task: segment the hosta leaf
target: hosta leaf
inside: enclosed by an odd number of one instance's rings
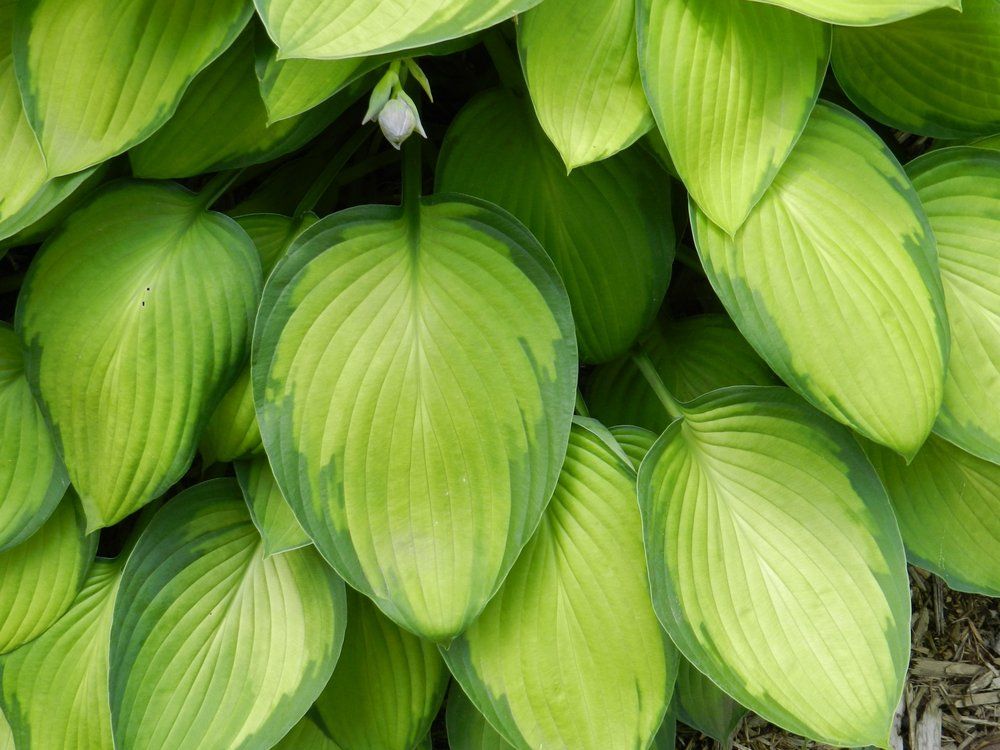
[[[834,33],[833,67],[838,81],[852,101],[867,114],[895,128],[939,138],[958,138],[992,133],[1000,129],[1000,6],[993,0],[964,0],[961,11],[954,5],[889,25],[860,29],[837,28]]]
[[[907,169],[922,202],[937,241],[940,270],[945,292],[952,340],[942,408],[934,430],[966,451],[1000,464],[1000,239],[1000,152],[961,147],[932,152],[912,162]]]
[[[342,750],[331,739],[324,734],[310,712],[305,715],[295,726],[278,744],[274,746],[274,750]]]
[[[676,750],[677,745],[676,732],[676,718],[671,707],[666,714],[649,750]]]
[[[110,691],[113,729],[116,747],[169,749],[199,747],[270,748],[294,726],[327,682],[337,660],[343,638],[346,612],[343,584],[310,547],[265,558],[261,537],[251,522],[236,482],[228,478],[202,483],[178,495],[153,518],[126,563],[113,617],[110,646]]]
[[[782,379],[825,412],[867,436],[911,457],[925,440],[940,408],[949,336],[933,236],[915,191],[883,142],[861,122],[840,108],[824,103],[817,106],[805,131],[769,190],[737,234],[731,238],[692,206],[692,223],[698,250],[710,281],[740,330]]]
[[[342,653],[330,682],[316,701],[315,708],[323,725],[336,744],[348,750],[409,750],[425,737],[441,704],[449,674],[436,647],[401,628],[383,615],[370,599],[352,590],[348,590],[348,621]]]
[[[38,639],[0,659],[0,700],[11,724],[18,750],[44,750],[48,748],[77,748],[89,750],[113,750],[108,688],[109,642],[115,597],[121,577],[122,562],[101,560],[93,565],[83,587],[66,613]]]
[[[575,420],[568,452],[553,498],[538,529],[497,594],[477,620],[443,652],[450,669],[474,703],[510,743],[519,748],[555,747],[647,749],[659,728],[670,700],[678,661],[675,650],[661,630],[650,601],[633,469],[608,432],[593,420]]]
[[[488,601],[536,526],[552,490],[565,449],[574,402],[577,359],[568,299],[555,270],[534,238],[512,218],[490,206],[465,199],[435,197],[405,211],[395,207],[359,207],[323,219],[296,240],[267,283],[254,332],[253,384],[260,429],[280,487],[315,545],[351,585],[371,597],[394,621],[431,640],[449,639],[463,630]]]
[[[496,24],[537,4],[541,0],[414,0],[404,3],[380,0],[253,0],[282,58],[307,58],[330,59],[358,57],[409,49],[459,38]]]
[[[15,750],[13,734],[9,725],[4,715],[0,712],[0,750]]]
[[[638,149],[567,174],[561,159],[535,121],[528,102],[502,90],[481,95],[463,109],[447,133],[438,166],[437,181],[439,189],[464,193],[486,199],[510,211],[535,233],[563,277],[573,308],[582,360],[589,362],[606,361],[626,351],[653,317],[667,288],[675,241],[671,218],[669,181]]]
[[[446,716],[447,737],[450,750],[509,750],[512,746],[489,724],[485,718],[466,696],[457,682],[453,682],[448,694]]]
[[[41,526],[55,508],[68,486],[68,478],[46,424],[25,377],[21,345],[11,328],[0,321],[0,552],[25,540]]]
[[[732,736],[748,710],[740,705],[685,659],[680,666],[677,679],[675,704],[679,719],[689,726],[727,746]]]
[[[736,385],[774,385],[777,379],[725,315],[708,314],[679,320],[657,320],[641,340],[641,348],[649,357],[668,390],[680,401],[687,402],[718,388]],[[630,425],[644,427],[658,434],[673,420],[630,357],[627,356],[594,369],[588,381],[586,401],[592,415],[608,425]]]
[[[265,557],[310,545],[310,540],[298,522],[276,483],[266,455],[260,455],[249,461],[240,462],[236,466],[236,474],[254,524],[263,538],[263,546]]]
[[[547,0],[518,19],[518,46],[527,84],[539,123],[570,169],[606,158],[632,144],[654,125],[639,75],[635,29],[635,3],[631,0]]]
[[[30,201],[15,214],[0,220],[0,258],[6,251],[2,248],[38,243],[71,213],[102,182],[109,171],[106,163],[74,174],[55,178],[46,182]]]
[[[661,436],[639,468],[638,487],[653,598],[659,618],[685,657],[739,702],[787,730],[835,745],[888,747],[889,726],[901,692],[909,654],[909,590],[902,543],[885,490],[850,433],[783,388],[731,388],[698,399]]]
[[[14,62],[26,112],[46,159],[50,176],[70,174],[99,163],[148,138],[169,119],[193,77],[232,43],[253,13],[247,0],[140,0],[124,4],[115,0],[27,0],[19,3],[14,32]]]
[[[205,211],[200,198],[175,185],[119,181],[72,215],[36,258],[22,288],[17,317],[18,330],[27,347],[27,373],[54,428],[71,480],[82,498],[90,530],[113,524],[168,489],[189,468],[202,427],[244,360],[260,287],[260,265],[249,237],[229,218]]]
[[[609,431],[628,458],[632,466],[637,470],[645,456],[657,439],[658,434],[640,427],[626,425],[612,427]]]
[[[638,7],[639,46],[643,80],[656,120],[677,170],[694,200],[707,215],[728,233],[735,232],[764,193],[801,134],[820,91],[830,54],[830,32],[823,24],[780,8],[744,0],[640,0]]]
[[[94,556],[97,540],[96,535],[85,536],[84,519],[80,513],[73,492],[68,492],[64,500],[37,532],[17,546],[0,553],[0,627],[0,654],[8,652],[42,634],[69,608],[83,583]]]
[[[882,478],[893,504],[910,560],[915,564],[939,575],[954,589],[975,592],[991,596],[1000,596],[1000,574],[996,562],[1000,557],[1000,465],[970,455],[939,437],[932,436],[909,466],[897,456],[877,446],[866,444],[869,457]]]
[[[872,26],[883,24],[918,15],[937,8],[961,9],[963,4],[962,0],[759,0],[767,3],[782,6],[803,14],[834,24],[853,26]]]

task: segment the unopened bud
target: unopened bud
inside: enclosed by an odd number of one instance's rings
[[[382,133],[391,144],[398,150],[414,131],[418,132],[421,136],[426,137],[414,103],[406,94],[401,92],[397,97],[389,100],[383,107],[378,115],[378,120]]]

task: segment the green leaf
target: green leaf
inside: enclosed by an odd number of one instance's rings
[[[744,0],[640,0],[638,7],[639,48],[643,81],[656,121],[680,177],[703,212],[730,235],[736,232],[765,192],[801,134],[818,97],[830,55],[829,27],[786,10]]]
[[[735,732],[747,711],[707,677],[696,669],[688,660],[684,659],[680,666],[677,679],[675,704],[680,721],[728,747]]]
[[[872,26],[889,23],[921,14],[936,8],[946,8],[962,10],[963,0],[758,0],[766,3],[781,6],[832,24],[851,26]]]
[[[491,597],[537,524],[554,486],[566,444],[575,398],[577,362],[569,301],[554,268],[532,236],[509,216],[486,204],[453,197],[434,197],[404,210],[385,206],[358,207],[323,219],[298,238],[268,280],[254,332],[253,386],[261,432],[280,487],[318,549],[351,585],[369,596],[397,623],[431,640],[447,640],[463,630]]]
[[[306,714],[284,738],[275,746],[273,750],[341,750],[331,739],[324,734],[310,712]]]
[[[1000,597],[1000,573],[995,562],[1000,558],[1000,466],[968,454],[945,440],[933,435],[908,467],[902,459],[875,445],[867,443],[865,449],[882,479],[891,498],[911,562],[944,578],[952,589]]]
[[[929,433],[941,404],[949,337],[933,236],[915,191],[883,142],[859,120],[840,108],[822,102],[817,106],[804,133],[772,185],[738,233],[731,238],[692,206],[692,226],[698,250],[710,282],[739,328],[778,375],[820,409],[868,437],[907,456],[913,456]]]
[[[260,455],[251,460],[237,463],[235,468],[237,477],[253,521],[263,539],[264,555],[268,556],[304,547],[311,543],[281,492],[275,480],[266,455]]]
[[[25,377],[21,345],[13,331],[8,325],[0,321],[0,552],[19,544],[33,534],[52,513],[69,484],[68,476],[58,456],[54,442]]]
[[[17,314],[18,333],[27,346],[26,369],[54,431],[74,487],[79,491],[91,530],[111,525],[166,491],[189,469],[203,424],[243,364],[260,290],[260,265],[250,239],[230,218],[204,211],[201,199],[178,186],[122,181],[107,188],[70,217],[34,260],[22,289]]]
[[[194,76],[232,44],[253,13],[247,0],[219,0],[209,3],[198,0],[140,0],[123,4],[115,0],[23,0],[18,7],[13,36],[14,64],[28,120],[37,135],[51,177],[70,174],[101,162],[148,138],[169,119]]]
[[[661,435],[639,469],[638,489],[654,604],[661,622],[686,658],[736,700],[784,729],[836,746],[888,745],[889,726],[902,689],[909,655],[909,590],[903,547],[889,501],[879,479],[850,433],[783,388],[731,388],[698,399]]]
[[[677,721],[671,706],[668,710],[649,750],[676,750],[677,745],[676,728]]]
[[[492,727],[464,693],[457,682],[453,682],[448,693],[446,715],[447,738],[450,750],[509,750],[512,746]]]
[[[412,748],[426,736],[441,704],[448,681],[449,675],[436,646],[404,630],[383,615],[368,598],[351,589],[348,593],[348,620],[343,650],[331,680],[314,705],[322,725],[337,745],[354,750],[382,750],[388,748]]]
[[[958,147],[932,152],[908,164],[907,171],[922,202],[937,241],[940,270],[946,298],[952,343],[944,391],[943,405],[935,426],[936,432],[965,450],[994,463],[1000,463],[1000,286],[1000,247],[996,239],[1000,229],[1000,153],[976,148]]]
[[[17,750],[14,746],[14,740],[12,732],[8,723],[3,713],[0,713],[0,750]]]
[[[442,651],[449,668],[477,707],[511,744],[518,748],[561,747],[578,749],[647,748],[660,726],[671,697],[678,661],[677,654],[658,624],[650,599],[633,469],[609,433],[594,420],[575,419],[567,455],[553,498],[536,532],[495,597],[469,629]]]
[[[668,390],[683,403],[716,389],[736,385],[775,385],[777,379],[724,314],[707,314],[678,320],[657,320],[641,339],[641,348],[649,357]],[[644,427],[658,434],[673,420],[630,357],[630,355],[593,369],[587,382],[586,401],[592,416],[609,425],[628,425]]]
[[[282,58],[340,59],[400,51],[456,39],[497,24],[537,4],[541,0],[412,0],[406,3],[389,3],[377,0],[254,0],[257,10]]]
[[[632,144],[654,125],[640,80],[635,36],[635,3],[631,0],[547,0],[518,19],[518,47],[527,84],[540,125],[559,152],[566,167],[570,169],[607,158]],[[582,60],[594,62],[585,65]]]
[[[198,747],[269,748],[290,731],[327,683],[340,653],[346,617],[344,586],[311,547],[265,558],[262,540],[250,519],[236,482],[228,478],[201,483],[172,499],[150,522],[126,563],[114,612],[110,644],[110,687],[112,720],[116,747],[165,749]]]
[[[652,431],[639,427],[623,425],[612,427],[609,430],[616,441],[628,458],[633,468],[637,470],[645,456],[657,439],[658,435]]]
[[[70,606],[82,586],[93,559],[97,542],[96,535],[87,536],[74,494],[70,490],[64,500],[36,533],[17,546],[0,553],[0,610],[4,615],[0,622],[0,654],[9,652],[45,632]]]
[[[476,98],[461,111],[446,135],[437,169],[438,189],[459,192],[489,200],[514,214],[536,235],[564,279],[573,307],[581,358],[587,362],[605,361],[625,353],[656,313],[668,285],[675,240],[670,209],[670,181],[637,149],[567,174],[561,159],[537,124],[527,102],[505,91],[491,91]]]
[[[99,560],[92,567],[83,587],[66,613],[38,639],[0,659],[0,702],[9,719],[18,749],[75,748],[90,750],[113,750],[108,689],[109,645],[115,597],[120,581],[123,562]]]
[[[994,133],[1000,129],[1000,8],[994,0],[964,0],[962,12],[954,5],[889,25],[860,29],[837,28],[834,33],[833,67],[838,81],[849,98],[865,113],[892,127],[937,138],[957,138]]]
[[[16,213],[0,221],[0,258],[5,252],[4,248],[39,243],[87,198],[96,187],[101,184],[110,170],[108,162],[71,175],[54,178],[45,183],[28,204]]]

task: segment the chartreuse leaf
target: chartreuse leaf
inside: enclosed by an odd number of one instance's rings
[[[873,26],[883,24],[918,15],[937,8],[962,9],[963,4],[962,0],[761,0],[759,1],[788,8],[795,11],[833,24],[851,26]]]
[[[450,750],[509,750],[512,746],[487,721],[465,694],[457,682],[453,682],[448,693],[446,715],[447,738]]]
[[[0,712],[0,750],[15,750],[13,734],[8,722],[2,712]]]
[[[822,102],[817,106],[804,133],[772,185],[738,233],[731,238],[692,206],[692,223],[696,243],[708,278],[740,330],[780,377],[823,411],[872,439],[910,457],[915,454],[929,433],[941,404],[949,337],[933,236],[915,191],[883,142],[859,120],[840,108]]]
[[[719,388],[736,385],[775,385],[777,379],[724,314],[707,314],[679,320],[657,320],[643,336],[641,346],[670,392],[683,403]],[[586,402],[592,416],[609,425],[630,425],[644,427],[659,434],[672,420],[630,355],[595,368],[587,381]]]
[[[314,718],[313,714],[310,710],[278,744],[274,746],[274,750],[341,750],[321,729]]]
[[[678,656],[658,624],[650,599],[635,490],[635,474],[624,453],[607,431],[593,420],[576,419],[555,493],[538,529],[500,589],[479,618],[442,653],[452,673],[488,721],[515,747],[620,748],[647,749],[661,724],[673,690]]]
[[[565,449],[575,397],[577,359],[569,302],[556,271],[535,239],[508,215],[484,203],[453,197],[434,197],[404,211],[396,207],[359,207],[321,220],[295,241],[266,284],[254,334],[253,385],[260,430],[280,487],[318,549],[353,587],[372,597],[391,618],[413,632],[433,640],[447,640],[466,628],[492,595],[537,524],[554,486]]]
[[[637,480],[654,605],[661,622],[684,655],[727,693],[765,718],[793,732],[838,746],[888,745],[889,726],[901,692],[909,654],[909,590],[902,541],[884,488],[849,431],[817,412],[790,391],[779,388],[731,388],[709,394],[685,408],[683,416],[666,429],[642,463]]]
[[[21,345],[11,328],[0,321],[0,552],[18,544],[33,534],[52,513],[68,486],[68,478],[41,412],[32,394],[25,375]]]
[[[315,707],[322,725],[337,745],[354,750],[411,749],[426,736],[441,704],[449,677],[448,672],[436,647],[401,628],[383,615],[371,600],[351,589],[348,593],[348,619],[343,651],[330,681],[316,702]]]
[[[692,198],[709,218],[728,233],[735,233],[776,175],[803,130],[819,94],[830,55],[830,32],[823,24],[781,8],[742,0],[640,0],[638,7],[639,48],[643,81],[656,121],[677,170]]]
[[[99,560],[92,567],[83,587],[63,616],[41,636],[27,645],[0,659],[0,702],[9,719],[18,750],[43,750],[47,748],[85,748],[89,750],[112,750],[113,746],[108,686],[109,642],[115,598],[124,561]]]
[[[95,553],[97,541],[96,535],[86,536],[83,516],[79,511],[75,496],[70,491],[59,506],[37,532],[17,546],[0,553],[0,622],[0,654],[10,651],[42,634],[68,609],[82,586]]]
[[[635,36],[635,3],[631,0],[547,0],[518,19],[518,46],[527,84],[539,123],[560,154],[568,169],[604,159],[632,144],[654,125],[640,80]]]
[[[499,89],[479,96],[463,109],[446,134],[437,171],[438,189],[459,192],[489,200],[513,213],[536,235],[562,275],[573,307],[581,358],[588,362],[603,362],[625,353],[656,313],[668,284],[675,240],[671,218],[669,181],[638,149],[567,174],[561,159],[540,129],[527,101]]]
[[[276,483],[266,455],[259,455],[251,460],[238,463],[236,467],[236,474],[254,524],[262,536],[265,557],[310,545],[311,541],[298,522]]]
[[[891,498],[911,562],[940,576],[954,589],[1000,597],[1000,575],[996,563],[1000,550],[1000,465],[973,456],[941,438],[932,436],[909,466],[886,450],[869,443],[865,447]]]
[[[908,165],[907,169],[923,205],[937,241],[940,270],[945,292],[952,340],[942,408],[935,426],[936,432],[965,450],[995,463],[1000,463],[1000,240],[1000,152],[968,147],[958,147],[931,152]]]
[[[266,558],[261,538],[250,519],[236,482],[228,478],[201,483],[172,499],[150,522],[126,563],[114,611],[110,644],[110,688],[112,723],[116,747],[169,749],[199,747],[270,748],[296,724],[329,679],[340,652],[347,613],[343,584],[310,547]]]
[[[91,530],[114,524],[166,490],[189,468],[202,427],[244,360],[261,285],[259,260],[248,237],[230,218],[205,211],[200,198],[176,185],[122,182],[110,186],[72,215],[36,258],[23,285],[17,313],[18,330],[27,347],[26,372],[52,425],[74,487],[79,491]]]
[[[684,659],[680,666],[677,679],[675,704],[679,719],[687,725],[727,746],[747,711],[707,677],[696,669],[688,660]]]
[[[19,3],[14,30],[14,63],[28,119],[37,136],[51,176],[67,175],[99,163],[148,138],[169,119],[193,77],[231,44],[253,13],[247,0],[140,0],[124,4],[115,0],[28,0]]]
[[[609,430],[622,450],[628,458],[632,466],[637,470],[643,459],[657,439],[657,434],[649,430],[639,427],[627,425],[619,425]]]
[[[867,114],[895,128],[939,138],[958,138],[992,133],[1000,129],[1000,6],[993,0],[964,0],[960,13],[956,4],[889,25],[859,29],[837,28],[834,33],[833,67],[838,81],[852,101]]]
[[[7,251],[3,248],[36,243],[41,241],[88,197],[92,190],[102,182],[109,171],[109,162],[77,173],[52,179],[46,182],[27,204],[15,214],[0,220],[0,258]]]
[[[253,0],[281,58],[335,59],[365,56],[414,48],[459,38],[499,23],[537,4],[541,0],[414,0],[404,3],[369,0]]]

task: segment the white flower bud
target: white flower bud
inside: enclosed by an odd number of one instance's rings
[[[403,94],[398,97],[388,100],[379,113],[378,118],[379,125],[383,134],[390,143],[398,150],[407,139],[415,130],[422,135],[425,135],[419,120],[419,116],[413,103],[408,97]]]

